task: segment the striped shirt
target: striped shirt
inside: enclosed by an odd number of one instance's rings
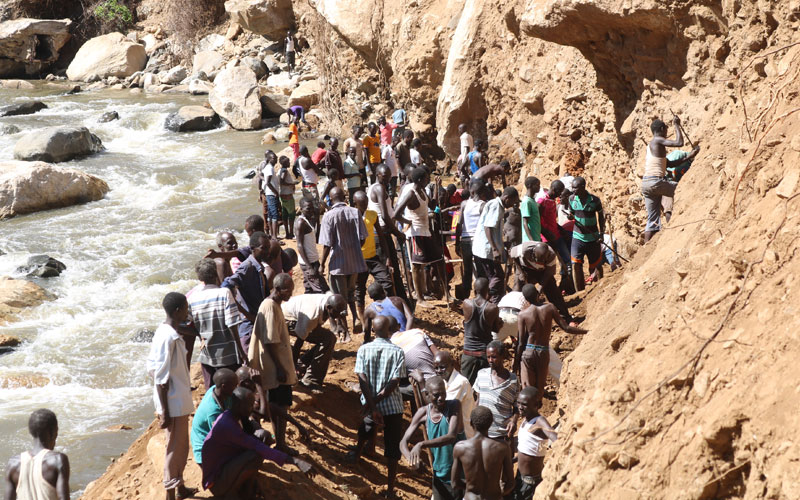
[[[407,377],[403,348],[395,345],[387,339],[378,337],[374,340],[361,346],[357,352],[355,368],[355,374],[365,374],[371,387],[373,399],[392,379]],[[378,411],[383,415],[402,414],[404,410],[401,393],[396,389],[376,405]],[[366,399],[362,394],[361,403],[366,405]]]
[[[520,389],[516,375],[510,372],[509,378],[500,384],[495,386],[491,373],[491,368],[485,368],[478,372],[473,388],[478,395],[477,405],[485,406],[492,412],[493,422],[488,431],[488,438],[502,437],[507,434],[505,430],[513,414],[514,404]]]
[[[580,200],[576,195],[572,195],[569,200],[570,211],[574,214],[575,223],[572,237],[584,242],[591,242],[599,240],[601,237],[598,227],[598,213],[602,212],[602,206],[600,200],[587,192],[585,201]]]
[[[204,343],[197,358],[200,363],[214,367],[222,367],[247,362],[241,358],[237,349],[238,335],[234,336],[229,328],[239,324],[242,320],[232,293],[228,288],[212,287],[207,286],[193,293],[189,300],[192,320]]]
[[[363,243],[367,237],[367,229],[357,208],[348,207],[344,202],[339,202],[326,212],[321,222],[319,244],[330,248],[331,253],[329,267],[330,275],[350,275],[368,271],[361,249]]]

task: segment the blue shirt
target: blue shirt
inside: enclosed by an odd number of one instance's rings
[[[192,448],[195,462],[198,464],[202,463],[201,453],[204,441],[206,437],[211,430],[216,420],[226,409],[230,409],[234,398],[230,396],[223,401],[224,408],[220,406],[214,394],[215,386],[212,386],[206,393],[197,408],[192,421],[192,427],[190,435]]]
[[[240,265],[234,274],[228,277],[222,282],[221,286],[231,289],[238,288],[244,303],[240,305],[251,315],[255,316],[261,303],[267,296],[267,287],[266,278],[263,273],[263,267],[251,253]],[[245,317],[240,325],[239,332],[239,336],[242,337],[248,334],[252,331],[252,323]]]
[[[404,352],[402,348],[393,344],[390,340],[378,337],[371,342],[362,345],[357,352],[355,368],[355,373],[365,375],[371,387],[373,399],[391,380],[407,377]],[[378,411],[383,415],[402,414],[404,410],[401,393],[396,389],[376,405]],[[366,404],[366,399],[362,394],[361,399],[362,404]]]

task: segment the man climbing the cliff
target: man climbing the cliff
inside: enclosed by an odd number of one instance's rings
[[[289,30],[286,37],[284,41],[285,49],[286,62],[289,68],[290,73],[295,70],[296,62],[296,53],[297,41],[295,37],[293,32]]]
[[[10,500],[70,500],[69,480],[70,466],[67,455],[53,451],[58,434],[58,422],[55,414],[47,409],[38,409],[31,414],[28,421],[28,429],[33,439],[31,450],[12,457],[8,462],[5,475],[5,499]]]
[[[666,147],[682,147],[684,143],[680,119],[676,115],[673,120],[676,136],[674,140],[667,139],[668,128],[664,122],[658,119],[654,120],[651,125],[651,130],[654,136],[647,147],[644,174],[642,180],[641,190],[644,197],[647,214],[647,220],[644,235],[644,242],[647,243],[661,228],[660,218],[662,197],[673,198],[678,182],[666,179],[667,170],[675,167],[686,161],[682,159],[676,160],[668,160]],[[699,151],[699,147],[695,146],[695,150]]]

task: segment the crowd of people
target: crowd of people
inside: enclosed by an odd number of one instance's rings
[[[216,244],[194,267],[199,284],[185,294],[170,292],[162,300],[166,320],[156,329],[146,367],[153,380],[153,402],[166,438],[164,485],[167,499],[187,498],[196,492],[182,483],[189,452],[202,472],[202,486],[216,495],[261,498],[255,477],[264,461],[293,466],[312,476],[316,470],[287,442],[286,427],[291,423],[303,437],[309,433],[291,413],[295,387],[324,397],[329,366],[336,348],[363,334],[354,362],[363,416],[358,425],[357,442],[341,461],[354,464],[374,448],[377,431],[383,434],[388,497],[394,496],[397,470],[401,457],[413,468],[422,467],[427,449],[433,499],[486,498],[530,499],[540,481],[546,447],[558,438],[558,431],[539,412],[549,376],[557,383],[559,361],[549,342],[553,324],[572,334],[588,333],[571,314],[564,297],[603,277],[603,265],[620,266],[615,239],[606,231],[607,219],[600,199],[580,176],[553,179],[546,190],[537,177],[526,177],[522,196],[508,181],[509,162],[490,163],[485,140],[474,141],[466,125],[459,126],[461,148],[453,183],[443,186],[442,176],[425,157],[403,111],[353,129],[340,154],[336,137],[311,152],[298,143],[302,110],[292,110],[292,159],[267,150],[255,176],[264,213],[246,218],[247,245],[239,245],[232,231],[218,233]],[[31,416],[29,428],[34,438],[33,450],[12,459],[7,475],[8,498],[67,498],[69,466],[66,456],[52,451],[58,430],[55,414],[42,409]],[[664,170],[691,161],[698,150],[674,160],[666,160],[664,146],[682,146],[681,137],[668,142],[664,122],[656,121],[647,154],[647,169],[643,182],[650,232],[659,229],[655,203],[675,191]],[[443,306],[463,314],[460,353],[440,348],[435,334],[420,329],[415,310]],[[196,342],[205,393],[196,410],[192,400],[189,370]],[[294,292],[297,266],[304,289]],[[407,402],[412,410],[410,423],[403,421]]]

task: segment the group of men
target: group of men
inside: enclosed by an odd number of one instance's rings
[[[422,449],[429,450],[433,498],[530,499],[541,478],[546,443],[557,439],[557,433],[539,412],[554,352],[549,345],[553,322],[570,334],[586,334],[573,320],[562,296],[602,276],[602,262],[619,265],[613,238],[605,238],[605,218],[599,198],[587,191],[583,177],[558,178],[545,190],[535,176],[526,178],[524,196],[506,182],[508,163],[488,164],[485,141],[474,142],[465,125],[459,127],[461,146],[458,166],[462,187],[445,186],[419,153],[419,141],[406,129],[404,112],[368,125],[365,138],[359,125],[345,142],[346,159],[342,160],[336,138],[311,154],[296,141],[303,110],[292,110],[295,162],[268,151],[257,175],[266,216],[253,215],[244,222],[249,245],[240,247],[232,232],[219,233],[216,247],[195,265],[199,284],[185,295],[171,291],[161,302],[167,318],[155,332],[147,365],[154,382],[153,401],[166,437],[164,484],[167,499],[188,498],[195,492],[182,483],[189,451],[202,471],[202,485],[215,495],[260,498],[255,476],[264,460],[291,465],[310,475],[315,469],[285,442],[289,422],[305,437],[308,431],[290,414],[295,384],[321,395],[336,342],[351,342],[350,332],[365,334],[354,361],[364,416],[358,426],[358,442],[342,460],[354,464],[373,447],[378,429],[383,432],[387,474],[387,496],[393,496],[400,457],[415,469],[423,463]],[[54,413],[41,409],[30,416],[29,429],[34,438],[33,450],[12,459],[6,477],[8,498],[67,498],[70,465],[65,455],[52,451],[58,431]],[[428,333],[414,326],[414,310],[444,296],[450,305],[451,262],[447,243],[451,238],[461,262],[462,279],[455,291],[465,320],[460,363]],[[666,160],[664,146],[680,146],[683,138],[667,141],[665,125],[655,121],[642,188],[648,207],[648,231],[658,227],[655,204],[675,192],[663,177],[665,169],[690,161],[698,152]],[[205,394],[195,411],[188,371],[197,339]],[[305,292],[294,296],[293,269],[299,265]],[[295,176],[301,178],[300,216],[294,217]],[[280,242],[278,221],[283,220],[285,238],[296,238],[296,251]],[[412,404],[412,420],[406,428],[403,419],[406,401]],[[587,258],[590,277],[584,281],[583,260]],[[328,186],[317,189],[322,175],[328,177]],[[263,421],[271,421],[273,434],[262,428]],[[418,427],[423,426],[423,440],[416,439]],[[494,190],[493,181],[499,180],[504,190]],[[555,283],[560,260],[561,284]],[[518,473],[512,476],[515,453]]]

